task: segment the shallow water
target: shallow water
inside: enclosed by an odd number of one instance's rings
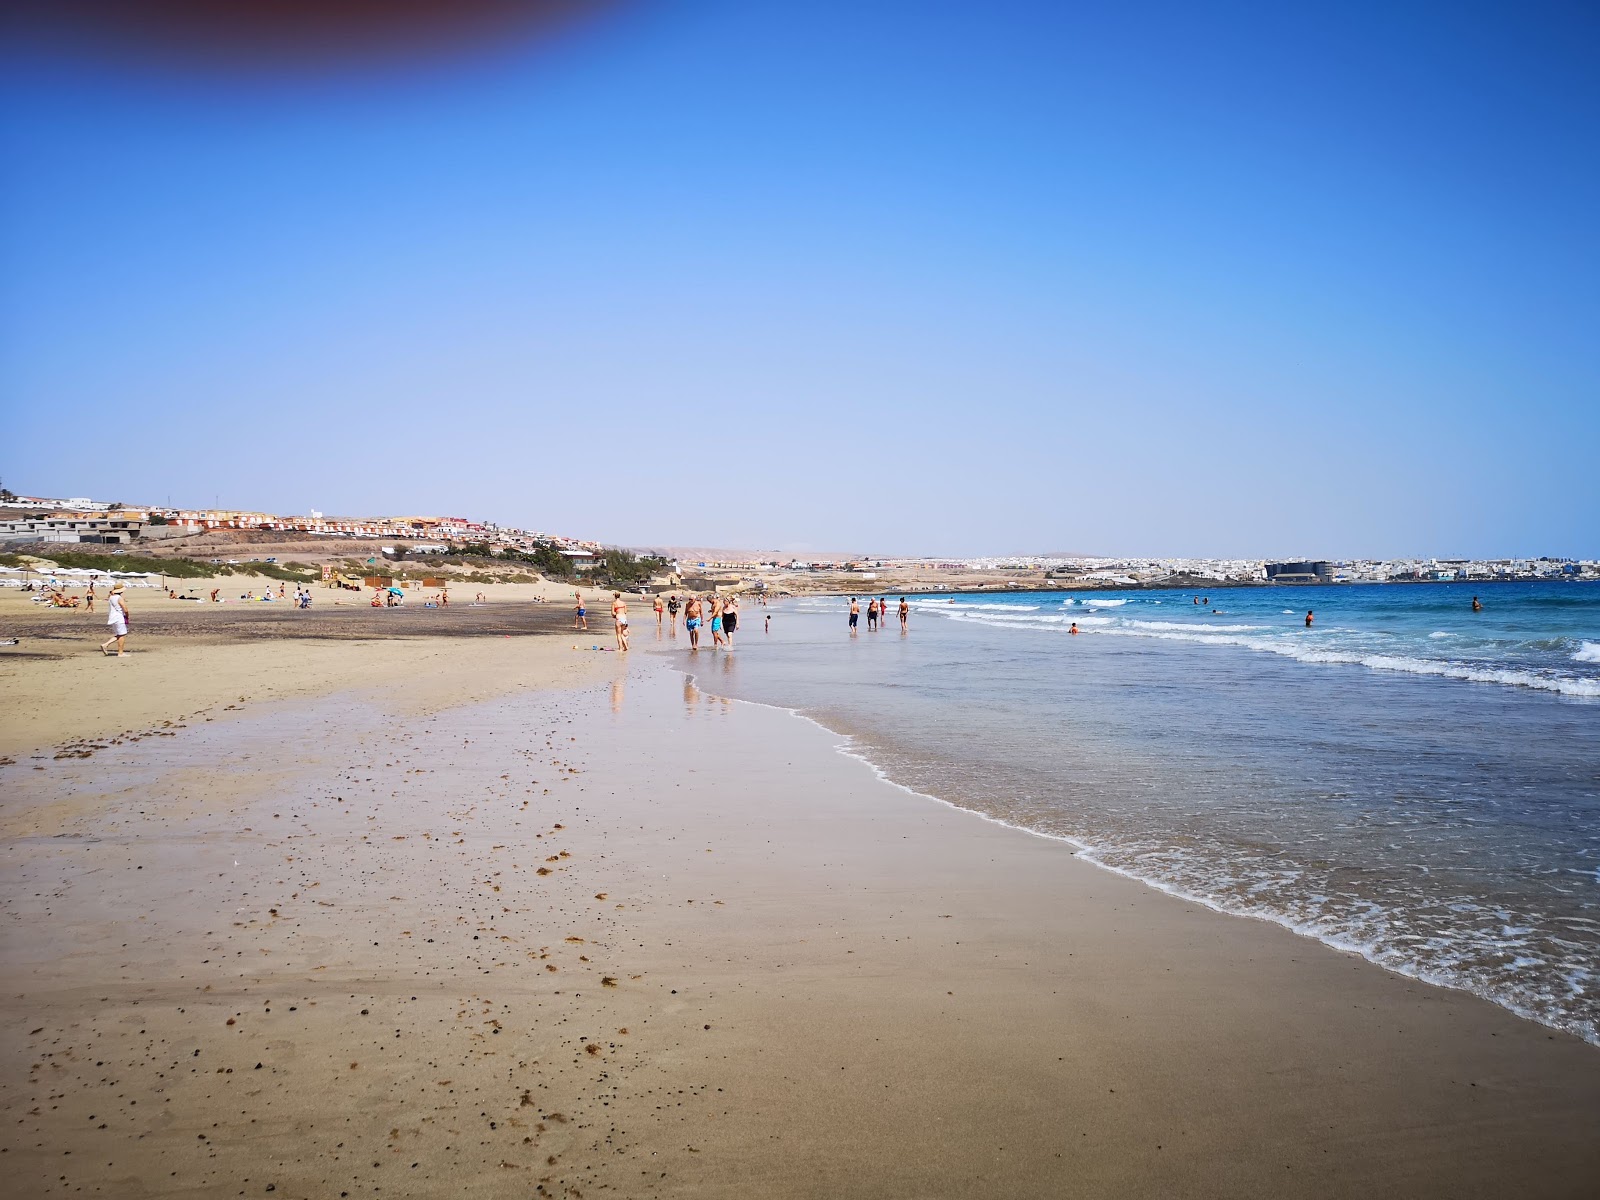
[[[1481,614],[1461,587],[1279,588],[1214,594],[1203,613],[1187,593],[1008,596],[917,601],[909,637],[892,628],[848,637],[843,600],[802,600],[773,607],[772,633],[762,633],[760,608],[747,613],[741,647],[731,655],[702,651],[690,666],[703,688],[798,710],[851,737],[854,748],[897,782],[999,820],[1080,843],[1091,860],[1227,911],[1270,919],[1408,974],[1480,993],[1516,1011],[1600,1043],[1600,701],[1600,665],[1587,656],[1600,641],[1600,587],[1558,584],[1485,586]],[[1318,618],[1309,635],[1302,620],[1308,607]]]

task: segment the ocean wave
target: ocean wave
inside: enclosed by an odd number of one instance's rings
[[[1023,613],[1036,611],[1042,606],[1036,605],[991,603],[983,602],[954,601],[944,599],[940,600],[922,600],[909,602],[915,607],[928,609],[935,612],[942,612],[966,610],[1013,612]]]
[[[1198,625],[1183,623],[1130,619],[1125,622],[1125,627],[1161,631],[1207,632],[1244,632],[1269,630],[1271,626],[1247,624],[1230,624]]]
[[[1015,615],[997,612],[975,613],[956,610],[943,613],[951,621],[988,625],[995,628],[1052,629],[1065,629],[1071,622],[1083,625],[1110,625],[1114,623],[1114,618],[1094,615],[1070,616],[1023,613]]]
[[[1574,661],[1589,663],[1600,663],[1600,643],[1583,641],[1578,650],[1573,653],[1572,657]]]
[[[1443,639],[1456,637],[1457,635],[1453,633],[1444,631],[1436,631],[1429,634],[1430,639]]]
[[[1227,644],[1276,654],[1307,663],[1359,665],[1370,669],[1526,688],[1582,698],[1600,698],[1600,679],[1554,674],[1544,674],[1529,669],[1416,658],[1411,656],[1329,648],[1300,639],[1249,637],[1225,634],[1208,635],[1198,632],[1173,632],[1140,630],[1124,627],[1104,631],[1109,634],[1185,641],[1201,644]]]

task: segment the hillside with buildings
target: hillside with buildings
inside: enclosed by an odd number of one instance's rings
[[[662,578],[687,587],[759,587],[781,592],[959,591],[1009,589],[1167,587],[1212,588],[1274,584],[1600,579],[1600,564],[1557,557],[1483,559],[1321,560],[1101,557],[1059,555],[953,558],[885,557],[851,554],[800,557],[778,553],[674,547],[657,552],[667,568]],[[333,516],[314,510],[303,516],[228,509],[193,509],[99,501],[90,498],[19,496],[0,490],[0,544],[6,551],[96,546],[157,558],[181,558],[236,564],[290,560],[312,565],[354,559],[449,556],[543,562],[563,576],[586,570],[602,562],[608,550],[598,541],[452,516]]]

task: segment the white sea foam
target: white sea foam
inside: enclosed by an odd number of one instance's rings
[[[935,602],[924,602],[927,606],[932,607],[937,611],[950,610],[974,610],[1024,613],[1038,610],[1042,606],[1036,605],[1006,604],[960,601],[952,604],[947,601],[937,601]]]
[[[1270,626],[1246,624],[1234,624],[1196,625],[1192,623],[1165,622],[1131,619],[1126,622],[1126,627],[1131,628],[1166,631],[1179,631],[1200,633],[1209,632],[1244,632],[1269,630]]]
[[[1441,639],[1452,638],[1458,635],[1453,633],[1444,631],[1436,631],[1429,634],[1430,639]]]
[[[1004,628],[1064,629],[1070,620],[1107,634],[1216,645],[1232,645],[1310,663],[1359,665],[1376,670],[1527,688],[1581,698],[1600,697],[1600,678],[1527,668],[1419,657],[1400,653],[1379,653],[1367,648],[1328,641],[1346,632],[1335,629],[1318,631],[1318,637],[1270,635],[1271,626],[1241,624],[1213,625],[1141,620],[1115,616],[1082,615],[1072,618],[1035,612],[1035,606],[969,604],[957,606],[934,606],[932,610],[955,620]],[[1584,641],[1571,658],[1579,663],[1600,662],[1600,643]],[[1429,638],[1451,638],[1458,635],[1438,631]]]

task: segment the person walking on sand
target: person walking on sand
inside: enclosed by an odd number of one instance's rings
[[[667,608],[670,624],[670,632],[675,638],[676,626],[680,605],[678,596],[674,593],[669,595],[667,603]]]
[[[899,623],[902,633],[908,632],[909,605],[906,597],[902,596],[899,601],[898,612]]]
[[[691,650],[697,650],[699,645],[699,633],[702,617],[702,604],[697,596],[690,594],[685,605],[685,626],[689,637]]]
[[[587,631],[586,611],[581,591],[577,591],[575,595],[576,602],[575,611],[575,621],[574,628]]]
[[[657,623],[658,630],[662,629],[664,616],[664,605],[659,592],[654,596],[653,607]]]
[[[850,603],[848,624],[851,636],[856,636],[858,632],[858,625],[860,613],[859,603],[857,597],[852,597]]]
[[[129,628],[129,614],[126,606],[124,585],[118,583],[113,586],[108,599],[108,625],[112,635],[100,646],[103,655],[110,656],[110,647],[114,643],[116,647],[116,656],[121,657],[128,655],[123,644]]]
[[[84,596],[85,608],[86,612],[95,612],[95,591],[92,581]]]
[[[711,630],[713,638],[714,646],[723,646],[725,641],[723,631],[723,602],[719,596],[713,595],[711,603]]]
[[[611,609],[615,624],[615,632],[618,651],[625,651],[629,650],[628,637],[628,618],[627,605],[622,593],[614,591]]]
[[[734,642],[734,635],[738,624],[739,610],[737,595],[731,595],[724,604],[723,613],[723,632],[727,648],[732,650]]]

